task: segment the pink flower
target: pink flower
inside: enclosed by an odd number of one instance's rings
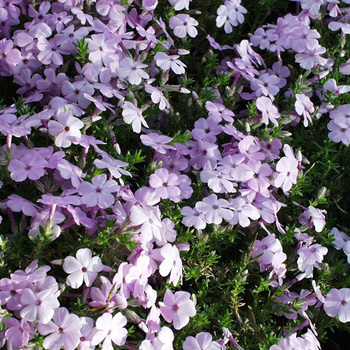
[[[72,288],[77,289],[85,282],[86,287],[90,287],[96,278],[98,273],[103,270],[103,265],[101,259],[97,256],[92,258],[92,254],[89,248],[83,248],[78,250],[76,254],[76,258],[69,256],[64,259],[63,268],[64,271],[69,274],[66,280],[67,284]]]
[[[119,188],[115,180],[107,180],[107,175],[103,174],[96,176],[92,179],[92,183],[88,182],[84,182],[80,184],[79,190],[79,194],[82,195],[81,201],[88,207],[93,207],[97,205],[103,209],[105,209],[113,205],[115,201],[115,197],[112,193],[118,192]]]
[[[70,111],[69,111],[59,113],[56,117],[57,121],[50,120],[48,124],[48,131],[51,136],[56,136],[55,141],[55,146],[60,147],[66,148],[70,146],[72,142],[77,143],[81,137],[80,129],[84,128],[84,123],[79,119],[74,117]]]
[[[350,289],[348,288],[336,289],[334,288],[327,294],[325,302],[323,306],[326,313],[329,317],[334,317],[338,316],[340,322],[345,323],[350,321]]]
[[[164,302],[159,302],[161,314],[168,323],[174,322],[173,323],[175,330],[179,330],[187,325],[189,321],[189,317],[193,317],[196,313],[196,310],[194,304],[190,299],[190,293],[182,291],[177,292],[174,294],[169,290],[167,290],[164,296]]]
[[[127,318],[119,312],[113,317],[110,313],[105,313],[97,319],[96,324],[96,329],[97,331],[94,335],[91,342],[92,345],[99,345],[103,340],[102,349],[105,350],[112,350],[113,348],[112,342],[117,345],[121,346],[125,344],[128,333],[124,327],[127,323]]]
[[[38,330],[41,335],[49,335],[44,339],[43,346],[46,349],[55,350],[59,350],[63,346],[65,350],[73,350],[77,347],[80,342],[80,330],[82,325],[78,316],[74,314],[69,314],[69,311],[65,307],[61,307],[56,309],[53,318],[54,322],[50,321],[48,324],[39,323]]]
[[[195,27],[200,23],[193,18],[186,14],[179,14],[175,16],[170,18],[169,23],[170,28],[173,29],[175,35],[180,38],[184,38],[187,34],[188,35],[193,38],[197,36],[198,32],[196,28]]]

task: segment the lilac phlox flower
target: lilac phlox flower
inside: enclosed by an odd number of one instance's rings
[[[141,141],[144,145],[149,146],[155,149],[158,153],[162,154],[166,154],[168,151],[166,150],[176,150],[175,146],[166,144],[173,140],[173,138],[168,136],[158,134],[154,132],[143,135],[140,136]]]
[[[350,122],[349,118],[342,117],[338,117],[338,118],[331,120],[327,125],[327,127],[330,132],[328,135],[329,139],[337,143],[341,142],[347,146],[350,144]]]
[[[259,97],[263,95],[265,96],[269,96],[271,100],[274,100],[274,96],[280,91],[279,86],[280,80],[276,75],[267,73],[264,73],[259,76],[259,78],[251,79],[251,87],[257,97]]]
[[[41,322],[38,325],[38,330],[41,335],[48,336],[44,339],[43,346],[45,349],[58,350],[62,348],[62,346],[67,350],[75,350],[80,342],[80,330],[82,325],[78,316],[74,314],[69,314],[69,311],[65,307],[61,307],[56,309],[53,316],[53,320],[45,324]]]
[[[13,310],[18,310],[22,309],[23,305],[21,299],[23,291],[27,286],[27,281],[14,281],[8,278],[4,278],[0,280],[0,305],[6,305],[7,309],[12,311]]]
[[[241,0],[226,0],[224,4],[217,9],[217,13],[216,24],[218,28],[224,26],[225,33],[230,34],[232,31],[232,27],[235,27],[244,22],[244,15],[247,11],[241,4]]]
[[[29,341],[34,338],[34,326],[29,324],[26,320],[23,319],[20,321],[12,317],[4,318],[2,322],[6,325],[7,329],[5,333],[5,337],[10,344],[14,347],[19,348],[26,345]]]
[[[65,97],[66,100],[72,103],[77,103],[80,107],[84,109],[89,106],[90,102],[85,96],[86,95],[92,96],[95,91],[92,84],[90,84],[87,80],[83,80],[77,81],[72,83],[66,80],[62,84],[62,93]]]
[[[11,275],[11,280],[14,281],[18,282],[22,281],[26,281],[34,283],[39,281],[43,281],[45,278],[47,273],[51,268],[48,266],[42,266],[38,268],[38,260],[34,260],[25,270],[26,271],[21,270],[17,270],[13,273]]]
[[[17,49],[13,49],[13,41],[5,38],[3,38],[0,42],[0,63],[2,66],[2,75],[9,75],[12,70],[16,65],[20,63],[22,58],[21,56],[21,52]]]
[[[250,224],[250,219],[253,220],[257,220],[260,216],[259,210],[243,197],[236,197],[238,198],[231,199],[229,200],[230,204],[230,208],[232,209],[233,215],[232,219],[228,220],[229,224],[235,225],[238,223],[243,227],[248,227]]]
[[[47,289],[37,293],[33,292],[30,288],[25,288],[22,293],[21,302],[24,306],[20,312],[22,318],[28,321],[33,322],[38,319],[40,323],[45,324],[49,322],[52,318],[55,311],[60,305],[56,295],[52,293],[52,289]]]
[[[113,177],[117,179],[122,177],[120,176],[124,175],[127,176],[131,176],[131,173],[128,171],[123,169],[123,167],[127,167],[128,163],[115,159],[106,153],[107,154],[103,154],[103,158],[101,159],[95,159],[93,163],[97,168],[102,169],[108,169]]]
[[[265,124],[268,125],[269,123],[269,119],[275,126],[279,126],[278,125],[277,119],[281,116],[280,115],[277,108],[272,102],[270,98],[263,96],[259,97],[256,101],[256,105],[259,111],[262,112],[262,118]]]
[[[226,155],[223,159],[219,161],[217,169],[219,171],[230,176],[233,181],[237,182],[239,181],[244,182],[249,180],[254,175],[250,167],[245,164],[246,156],[242,154],[235,154],[233,155]]]
[[[318,40],[321,36],[316,30],[312,29],[311,30],[309,26],[303,26],[295,30],[290,33],[289,38],[291,41],[291,46],[293,50],[299,53],[303,53],[308,50],[314,50],[319,44]]]
[[[156,239],[161,240],[161,235],[160,230],[162,226],[161,222],[153,212],[147,211],[139,206],[132,206],[131,211],[130,220],[133,225],[137,226],[141,225],[140,229],[140,237],[143,242],[147,242],[151,241],[153,237]]]
[[[182,220],[182,222],[185,226],[189,227],[193,226],[197,229],[204,229],[206,226],[206,222],[198,209],[194,208],[190,208],[189,206],[186,206],[182,208],[181,213],[184,217]]]
[[[167,243],[160,249],[160,254],[164,260],[161,263],[159,267],[159,272],[161,276],[165,277],[170,274],[169,283],[173,283],[175,287],[182,276],[182,261],[180,257],[178,248],[174,245]]]
[[[159,302],[161,314],[165,320],[169,323],[173,322],[173,325],[176,330],[180,330],[188,324],[189,318],[195,316],[196,312],[195,306],[192,300],[190,300],[190,293],[182,291],[176,292],[174,295],[170,290],[166,290],[164,297],[164,302]]]
[[[42,177],[45,173],[45,168],[48,162],[40,156],[39,153],[32,149],[30,149],[24,156],[19,159],[11,159],[7,170],[11,172],[10,176],[13,180],[17,182],[21,182],[27,179],[27,176],[31,180],[37,180]]]
[[[271,70],[269,69],[267,70],[269,74],[273,74],[277,76],[280,80],[278,86],[280,89],[287,85],[287,81],[285,78],[289,77],[291,73],[288,67],[287,66],[283,66],[281,62],[277,61],[272,65],[272,69]]]
[[[112,342],[117,345],[121,346],[125,344],[128,332],[124,327],[127,323],[127,318],[119,312],[113,316],[109,313],[105,313],[97,319],[96,324],[96,329],[97,331],[94,335],[91,342],[92,345],[97,345],[103,342],[102,349],[107,350],[112,350],[113,348]]]
[[[265,158],[264,154],[261,151],[260,153],[261,147],[258,141],[255,137],[248,135],[243,138],[238,144],[238,148],[241,154],[245,155],[249,160],[258,161],[264,160]]]
[[[70,146],[72,142],[74,143],[78,143],[81,137],[81,133],[80,129],[84,128],[84,123],[79,119],[74,117],[70,111],[58,113],[56,117],[57,121],[51,119],[48,124],[48,131],[51,136],[56,136],[55,141],[55,146],[60,147],[66,148]]]
[[[193,38],[197,36],[198,32],[196,28],[195,28],[199,23],[195,19],[191,17],[187,14],[179,14],[170,18],[169,23],[170,28],[174,31],[174,35],[180,38],[184,38],[187,34],[188,35]]]
[[[233,213],[230,209],[230,203],[226,200],[222,198],[218,199],[216,194],[211,194],[211,195],[196,203],[195,207],[201,214],[205,221],[209,224],[213,223],[216,224],[221,224],[223,218],[227,221],[231,220],[233,217]]]
[[[350,24],[345,22],[339,21],[332,21],[328,24],[328,28],[332,30],[333,31],[338,31],[340,28],[341,30],[343,35],[346,34],[350,34]]]
[[[247,181],[246,186],[251,189],[255,192],[259,193],[265,197],[269,197],[270,195],[268,188],[271,184],[270,179],[269,181],[269,176],[272,175],[272,170],[268,163],[262,163],[259,161],[249,161],[247,164],[253,172],[253,176]]]
[[[295,110],[300,116],[304,116],[304,121],[303,123],[305,127],[307,127],[309,122],[312,123],[312,121],[311,114],[315,111],[314,106],[309,97],[304,94],[296,94]]]
[[[88,207],[93,207],[97,205],[101,208],[105,209],[113,205],[115,201],[115,196],[112,194],[119,190],[119,186],[117,185],[116,181],[112,180],[107,180],[107,175],[102,174],[96,176],[89,182],[81,182],[79,189],[79,194],[82,196],[81,199],[82,204],[84,204]]]
[[[92,253],[90,249],[86,248],[83,248],[78,250],[76,254],[76,258],[69,256],[64,259],[63,266],[63,270],[69,275],[66,280],[66,283],[72,288],[76,289],[80,287],[84,282],[87,287],[90,287],[96,278],[98,273],[103,270],[103,265],[101,259],[97,256],[92,257]]]
[[[324,258],[328,251],[327,247],[324,247],[319,244],[314,244],[308,247],[303,247],[298,250],[299,259],[297,260],[298,268],[300,271],[305,273],[305,278],[313,278],[313,268],[315,267],[319,269],[321,268],[320,264],[321,264]]]
[[[333,227],[331,231],[329,232],[329,236],[333,237],[334,239],[334,241],[332,243],[335,247],[338,250],[343,249],[344,245],[349,241],[350,241],[350,237],[343,232],[338,230],[336,227]]]
[[[344,63],[343,63],[339,66],[339,70],[341,74],[345,75],[349,75],[350,73],[350,59],[348,60]]]
[[[128,124],[132,124],[133,131],[137,133],[141,133],[141,124],[148,128],[148,124],[147,123],[142,115],[142,110],[135,106],[130,102],[126,101],[127,102],[124,102],[122,107],[123,111],[122,114],[124,122]]]
[[[268,49],[272,42],[276,41],[278,38],[278,36],[275,29],[269,29],[265,31],[264,29],[260,27],[254,33],[250,38],[250,42],[251,42],[253,46],[259,46],[261,50]]]
[[[326,313],[329,317],[334,317],[338,316],[340,322],[345,323],[350,321],[350,288],[344,288],[338,289],[333,288],[329,292],[326,297],[325,302],[323,306]]]
[[[298,294],[293,292],[288,291],[287,289],[281,296],[275,297],[274,301],[277,303],[281,303],[284,307],[283,309],[278,312],[278,316],[283,316],[290,320],[294,320],[298,318],[298,313],[293,307],[293,302],[298,298]]]
[[[234,181],[234,180],[230,174],[226,174],[225,172],[216,170],[203,170],[200,174],[201,181],[204,183],[208,183],[208,187],[214,191],[216,193],[234,193],[236,192],[235,188],[237,185]]]
[[[220,151],[217,144],[205,141],[200,140],[196,141],[186,142],[186,146],[194,147],[189,151],[190,158],[189,162],[192,167],[196,170],[198,170],[202,168],[206,170],[211,170],[215,169],[218,161],[222,158]]]
[[[275,234],[269,234],[261,240],[256,240],[254,244],[254,250],[252,254],[252,258],[257,258],[257,260],[260,265],[260,270],[261,272],[265,271],[267,267],[271,264],[273,254],[283,251],[282,246],[279,240],[275,236]]]
[[[337,86],[335,79],[329,79],[323,86],[323,90],[326,91],[333,91],[335,96],[336,96],[340,94],[348,93],[350,90],[350,86],[346,85],[343,85]]]
[[[275,280],[277,279],[278,280],[270,284],[274,287],[281,286],[283,283],[283,279],[284,277],[285,279],[287,270],[285,262],[287,258],[287,255],[283,252],[276,252],[272,257],[270,269],[272,270],[269,275],[269,279],[271,280]]]
[[[169,3],[173,6],[174,6],[175,11],[179,11],[185,9],[189,10],[189,5],[192,0],[169,0]]]
[[[216,118],[208,117],[207,119],[201,118],[195,122],[194,127],[194,128],[191,132],[192,136],[194,140],[200,140],[207,141],[213,143],[217,142],[216,141],[216,136],[220,134],[222,131],[222,126],[218,124],[219,122]]]
[[[7,199],[6,205],[9,208],[14,212],[23,212],[24,215],[33,217],[34,216],[38,213],[38,206],[24,198],[15,194],[11,194]]]
[[[59,174],[63,179],[70,180],[73,187],[78,189],[80,185],[83,180],[81,179],[86,176],[85,175],[82,171],[82,169],[72,164],[66,160],[65,159],[61,159],[58,163],[56,169],[58,170]]]
[[[320,56],[326,52],[326,49],[323,47],[318,45],[315,49],[311,50],[306,50],[305,52],[296,54],[295,59],[297,63],[299,63],[301,67],[307,70],[310,70],[317,66],[323,66],[327,63],[327,59]]]
[[[149,79],[149,75],[142,69],[148,67],[148,66],[149,65],[134,61],[130,58],[129,57],[125,57],[124,59],[120,61],[119,66],[117,69],[118,76],[122,78],[126,78],[131,84],[136,85],[140,84],[142,80],[142,78],[145,79]]]
[[[197,334],[195,338],[191,336],[187,337],[183,345],[183,350],[218,350],[222,349],[221,345],[217,342],[216,341],[212,341],[212,336],[210,333],[204,332],[200,332],[202,333]]]
[[[322,210],[309,206],[307,210],[304,211],[299,218],[299,222],[303,225],[307,225],[310,227],[315,227],[315,231],[320,233],[323,229],[325,225],[325,214],[328,212],[326,210]]]
[[[169,199],[175,202],[179,202],[181,199],[180,195],[181,193],[179,186],[179,179],[178,175],[174,173],[170,173],[166,168],[156,169],[155,173],[150,176],[149,181],[150,185],[154,190],[156,195],[163,199]]]
[[[163,94],[159,89],[159,88],[146,84],[145,85],[145,91],[151,94],[151,98],[153,103],[159,104],[159,109],[163,111],[163,110],[171,108],[170,107],[170,105],[168,99],[165,98]]]
[[[275,179],[274,184],[276,187],[281,187],[286,195],[290,189],[291,189],[292,185],[297,183],[297,178],[299,170],[298,167],[298,162],[294,155],[294,153],[292,149],[289,145],[285,144],[283,149],[286,156],[281,158],[276,165],[276,169],[277,173],[274,174]]]
[[[297,350],[318,350],[316,349],[311,347],[312,345],[309,341],[303,338],[299,337],[297,337],[296,333],[293,333],[290,337],[284,338],[281,339],[278,343],[278,345],[274,345],[268,350],[292,350],[290,349]]]
[[[80,331],[80,339],[79,350],[91,350],[95,348],[91,343],[92,338],[95,332],[94,323],[95,323],[93,319],[89,317],[80,317],[81,328]]]
[[[181,74],[185,73],[185,69],[186,65],[179,60],[177,59],[181,56],[177,55],[173,55],[169,56],[166,53],[162,52],[157,52],[154,58],[158,67],[160,67],[163,71],[167,71],[171,69],[175,74]]]
[[[235,114],[221,103],[208,101],[205,105],[206,110],[209,112],[209,117],[213,119],[217,120],[217,123],[222,122],[220,121],[224,120],[230,123],[233,122],[233,118]]]

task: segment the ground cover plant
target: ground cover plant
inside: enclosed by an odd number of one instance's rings
[[[350,0],[243,0],[140,0],[60,0],[54,1],[0,0],[0,143],[1,230],[0,235],[0,349],[91,349],[190,350],[251,349],[290,350],[345,349],[339,338],[349,331],[350,311],[350,228],[349,212],[350,131],[349,34]]]

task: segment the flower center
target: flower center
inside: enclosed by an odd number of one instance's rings
[[[174,311],[177,311],[179,309],[178,305],[174,305]]]
[[[82,267],[82,272],[86,272],[87,270],[87,268],[86,267]]]

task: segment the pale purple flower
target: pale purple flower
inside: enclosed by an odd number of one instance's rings
[[[256,105],[259,111],[262,112],[262,118],[265,124],[267,125],[269,124],[269,120],[276,126],[278,126],[278,122],[277,120],[280,116],[280,115],[277,108],[272,102],[270,98],[263,96],[256,99]]]
[[[196,28],[195,27],[200,23],[193,18],[186,14],[179,14],[170,18],[169,23],[170,28],[174,31],[174,35],[180,38],[184,38],[187,34],[188,35],[193,38],[197,36],[198,32]]]
[[[171,244],[167,243],[160,249],[161,256],[165,259],[161,263],[159,267],[159,272],[161,276],[165,277],[170,274],[169,283],[173,283],[175,287],[182,276],[182,261],[180,257],[178,248],[174,245],[173,247]]]
[[[24,156],[19,159],[11,159],[7,170],[11,172],[11,177],[14,181],[19,182],[24,181],[27,177],[31,180],[37,180],[42,177],[45,173],[45,166],[47,165],[47,161],[42,158],[36,150],[30,149]]]
[[[159,302],[161,313],[165,320],[169,323],[173,322],[173,325],[176,330],[180,330],[188,324],[189,318],[195,316],[196,312],[195,306],[192,300],[190,300],[190,293],[182,291],[176,292],[174,295],[170,290],[166,290],[164,297],[164,302]]]
[[[128,163],[112,158],[111,156],[106,153],[107,154],[103,154],[103,158],[101,159],[95,159],[93,163],[96,167],[100,169],[104,169],[107,168],[110,172],[113,177],[117,179],[122,177],[122,175],[131,176],[131,173],[126,170],[123,169],[123,167],[127,167]]]
[[[307,127],[309,122],[312,123],[312,121],[311,114],[315,111],[314,106],[309,97],[304,94],[297,94],[296,96],[295,109],[297,113],[301,116],[304,116],[304,121],[303,123],[305,127]]]
[[[243,227],[248,227],[250,224],[250,219],[255,220],[257,220],[260,216],[259,210],[250,203],[245,200],[245,199],[241,197],[236,197],[238,198],[230,199],[230,208],[232,209],[233,213],[233,217],[228,222],[233,225],[235,225],[238,223]]]
[[[185,73],[185,69],[186,65],[179,60],[177,59],[181,56],[177,55],[173,55],[169,56],[163,52],[157,52],[154,58],[156,61],[157,66],[161,68],[162,70],[167,71],[171,69],[175,74],[181,74]]]
[[[142,69],[148,67],[148,66],[149,65],[134,61],[130,58],[129,57],[125,57],[122,61],[121,60],[118,69],[117,67],[117,72],[120,78],[126,78],[131,84],[136,85],[140,84],[142,80],[142,78],[145,79],[149,79],[149,75]]]
[[[97,205],[101,208],[105,209],[113,205],[115,201],[115,197],[112,193],[118,192],[119,188],[115,180],[107,180],[107,175],[102,174],[97,176],[96,176],[89,182],[81,182],[79,189],[79,193],[82,197],[81,199],[82,203],[89,207],[93,207]]]
[[[296,62],[300,64],[301,67],[307,70],[310,70],[316,66],[323,66],[327,63],[327,59],[324,58],[320,56],[326,52],[326,49],[323,47],[318,45],[314,50],[306,50],[306,51],[302,53],[298,53],[295,57]]]
[[[319,269],[325,255],[327,254],[328,250],[327,248],[322,246],[319,244],[315,244],[308,247],[303,247],[298,250],[299,257],[297,261],[298,267],[299,270],[304,273],[306,278],[313,278],[313,268],[315,267]]]
[[[141,125],[143,125],[148,128],[148,124],[147,123],[142,115],[142,110],[137,107],[129,101],[125,101],[122,106],[123,110],[122,114],[124,122],[128,124],[132,124],[133,131],[137,133],[141,133]]]
[[[201,118],[196,121],[194,125],[194,129],[191,132],[193,139],[206,141],[214,143],[216,142],[216,136],[220,134],[222,130],[222,126],[218,124],[221,121],[216,118],[210,117],[206,118],[208,119]]]
[[[84,128],[84,123],[79,119],[74,117],[70,111],[58,113],[56,117],[57,121],[51,119],[48,124],[48,131],[51,136],[56,136],[55,141],[55,146],[60,147],[66,148],[70,146],[72,142],[77,143],[81,137],[81,133],[80,129]]]
[[[316,232],[321,232],[323,229],[325,225],[325,214],[328,212],[326,210],[322,210],[309,206],[301,215],[299,218],[299,222],[303,225],[307,225],[310,227],[314,226]]]
[[[244,22],[244,15],[247,11],[241,4],[241,0],[226,0],[224,5],[219,5],[221,6],[217,9],[217,13],[216,24],[218,28],[224,26],[225,33],[230,34],[232,31],[232,27],[238,26],[240,24]]]
[[[334,317],[338,316],[340,322],[345,323],[350,321],[350,289],[346,288],[336,289],[334,288],[327,294],[325,302],[323,306],[326,313],[329,317]]]
[[[224,120],[230,123],[233,122],[233,118],[235,114],[232,111],[227,108],[222,104],[218,102],[214,102],[208,101],[205,105],[206,110],[209,112],[209,117],[213,119],[217,120],[218,123]]]
[[[180,183],[178,175],[174,173],[170,173],[166,168],[156,169],[155,173],[150,176],[149,182],[150,186],[154,189],[155,194],[162,199],[169,199],[177,203],[181,200],[180,196],[181,192],[179,186]]]
[[[327,125],[327,127],[330,132],[328,135],[329,139],[337,143],[341,142],[345,144],[347,147],[350,143],[350,119],[345,117],[340,116],[335,119],[331,120]]]
[[[216,341],[212,341],[212,336],[210,333],[204,332],[200,332],[202,333],[197,334],[195,338],[191,336],[187,337],[183,345],[183,350],[220,350],[222,349],[221,345],[217,342]]]
[[[333,236],[334,240],[332,243],[335,247],[338,250],[343,249],[344,246],[346,242],[350,241],[350,237],[343,232],[338,230],[336,227],[333,227],[329,234],[331,236]]]
[[[233,215],[232,211],[229,209],[230,205],[228,201],[222,198],[218,199],[215,193],[205,198],[201,201],[197,202],[195,206],[198,211],[202,214],[205,221],[210,224],[212,223],[216,224],[220,224],[224,218],[227,222],[232,219]]]
[[[141,141],[144,145],[149,146],[155,149],[158,153],[162,154],[166,154],[168,149],[169,150],[176,150],[175,146],[166,144],[173,140],[173,138],[164,135],[160,135],[156,133],[148,133],[150,134],[141,135],[140,137]]]
[[[96,332],[93,337],[91,343],[93,345],[97,345],[103,342],[102,347],[103,350],[112,350],[113,348],[112,342],[117,345],[121,346],[125,344],[128,332],[124,327],[127,323],[127,318],[119,312],[113,316],[109,313],[105,313],[97,319],[96,324]]]
[[[159,108],[160,110],[169,109],[170,105],[168,99],[166,99],[160,89],[156,87],[146,84],[145,85],[145,91],[151,94],[151,98],[153,103],[159,104]]]
[[[23,305],[21,299],[23,291],[27,286],[27,281],[14,281],[8,278],[4,278],[0,280],[0,305],[6,305],[7,309],[12,311],[13,310],[18,310],[22,309]]]
[[[174,6],[175,11],[179,11],[185,9],[189,10],[189,3],[193,1],[191,0],[169,0],[169,3],[173,6]]]
[[[52,318],[54,314],[54,310],[57,309],[60,305],[56,295],[53,294],[51,289],[47,289],[43,291],[36,293],[29,288],[25,288],[22,294],[21,301],[24,306],[21,311],[20,314],[22,318],[28,321],[33,322],[38,319],[40,323],[45,324],[49,322]]]
[[[95,323],[93,319],[89,317],[80,317],[80,322],[82,326],[80,330],[80,339],[79,350],[91,350],[95,347],[91,345],[91,341],[94,334],[95,333],[94,324]]]
[[[90,102],[85,96],[85,94],[92,96],[95,91],[92,84],[90,84],[87,80],[83,80],[77,81],[72,83],[65,79],[62,84],[62,93],[65,97],[66,100],[73,103],[77,103],[80,107],[84,109],[89,106]]]
[[[5,337],[10,344],[15,347],[19,348],[26,345],[34,336],[34,326],[29,324],[26,320],[23,319],[20,321],[12,317],[8,317],[2,320],[5,325],[6,325],[7,329],[5,333]]]
[[[193,226],[197,229],[203,229],[206,227],[206,223],[202,216],[200,211],[198,209],[194,208],[190,208],[189,206],[186,206],[182,208],[181,213],[184,217],[182,220],[182,222],[185,226],[189,227]]]
[[[276,34],[276,30],[272,29],[269,29],[265,31],[264,29],[260,27],[254,33],[250,38],[250,42],[255,46],[259,46],[261,50],[268,49],[272,42],[276,41],[278,39],[278,35]]]
[[[259,78],[252,79],[251,83],[251,87],[257,97],[264,95],[265,96],[269,96],[273,101],[275,94],[276,96],[279,91],[279,84],[280,80],[276,75],[267,73],[264,73],[259,76]]]
[[[96,278],[98,273],[103,270],[103,265],[101,259],[97,256],[92,257],[92,252],[87,248],[83,248],[78,250],[76,254],[76,258],[69,256],[64,259],[63,268],[64,271],[69,274],[66,280],[67,284],[72,288],[76,289],[80,287],[84,282],[87,287],[90,287]]]
[[[11,194],[8,198],[6,205],[14,212],[23,212],[25,215],[33,217],[34,216],[38,213],[38,206],[27,200],[15,194]]]
[[[77,347],[80,342],[80,330],[82,325],[78,316],[74,314],[69,314],[69,311],[65,307],[61,307],[56,309],[53,317],[53,321],[48,322],[47,324],[39,323],[38,326],[38,330],[40,334],[46,336],[43,343],[43,347],[46,349],[55,350],[60,350],[63,346],[65,350],[73,350]]]

